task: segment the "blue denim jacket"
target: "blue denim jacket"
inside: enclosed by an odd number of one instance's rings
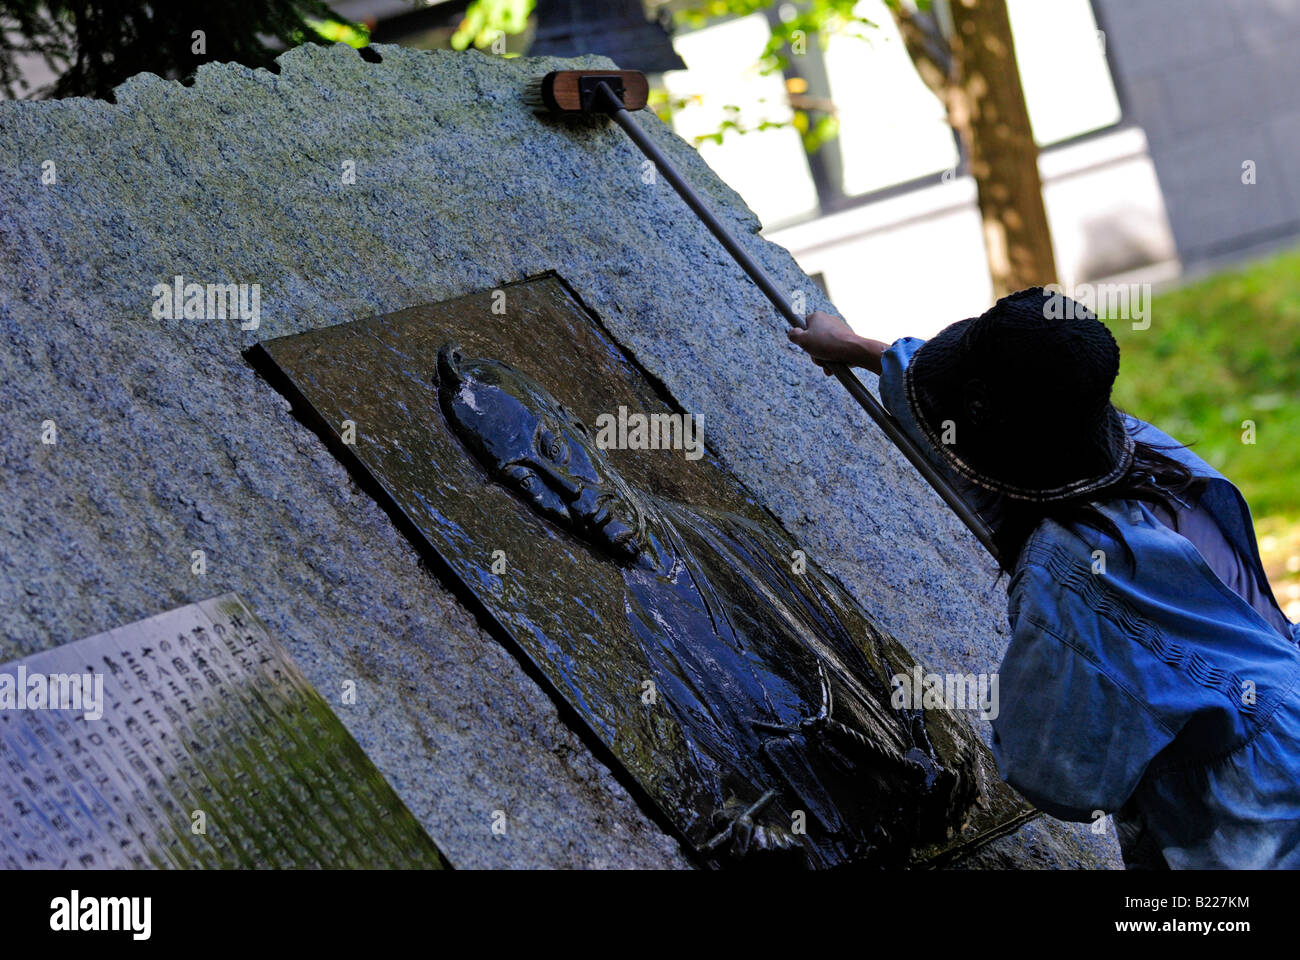
[[[1129,563],[1120,544],[1100,532],[1046,521],[1030,536],[1008,586],[1008,611],[1013,635],[999,671],[1001,709],[993,724],[993,749],[1002,777],[1040,808],[1061,820],[1088,821],[1113,814],[1127,861],[1137,834],[1173,868],[1300,867],[1300,623],[1285,637],[1215,575],[1191,543],[1159,521],[1141,501],[1113,501],[1096,504],[1123,534],[1137,561]],[[1247,506],[1237,488],[1188,449],[1165,451],[1208,480],[1201,502],[1242,557],[1252,560],[1266,597],[1270,597]],[[930,450],[905,404],[902,373],[922,341],[905,337],[884,354],[880,390],[883,403],[922,450]],[[1138,438],[1167,446],[1175,442],[1150,425],[1132,419]],[[961,489],[968,485],[930,451],[931,457]]]

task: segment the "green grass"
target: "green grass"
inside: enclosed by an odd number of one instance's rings
[[[1149,330],[1133,330],[1130,321],[1113,320],[1108,323],[1122,347],[1121,370],[1113,398],[1118,405],[1184,442],[1240,487],[1252,509],[1266,570],[1282,607],[1292,619],[1300,619],[1300,250],[1214,275],[1156,297],[1151,305]],[[1243,422],[1255,421],[1255,444],[1243,443]]]
[[[1256,518],[1278,516],[1300,518],[1300,250],[1230,270],[1155,297],[1151,305],[1149,330],[1133,330],[1130,321],[1110,321],[1122,351],[1121,371],[1115,390],[1115,403],[1159,427],[1192,448],[1242,489]],[[1255,422],[1255,444],[1243,443],[1243,422]]]

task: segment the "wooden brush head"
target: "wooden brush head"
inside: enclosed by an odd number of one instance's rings
[[[592,96],[596,83],[603,80],[621,100],[626,110],[639,110],[646,106],[649,88],[646,76],[642,72],[627,70],[567,70],[548,73],[541,81],[540,92],[543,104],[553,112],[568,114],[605,112],[603,99]]]

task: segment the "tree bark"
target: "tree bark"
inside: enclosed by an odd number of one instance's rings
[[[1058,279],[1037,161],[1039,152],[1033,138],[1015,56],[1013,40],[1005,0],[950,0],[952,35],[943,37],[934,18],[895,6],[895,14],[906,45],[921,77],[944,103],[950,124],[960,139],[977,187],[987,257],[995,298],[1028,286],[1051,284]]]

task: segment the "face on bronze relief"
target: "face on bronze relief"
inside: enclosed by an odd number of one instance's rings
[[[632,489],[613,469],[583,423],[571,415],[537,382],[507,365],[491,359],[466,357],[458,345],[451,341],[440,348],[437,362],[439,403],[452,428],[493,478],[522,497],[536,512],[588,542],[627,562],[637,558],[646,530],[646,515]]]
[[[700,855],[714,863],[794,862],[806,866],[931,862],[1025,815],[1023,806],[1000,785],[991,759],[968,722],[950,711],[894,708],[890,677],[911,671],[916,663],[813,558],[792,567],[799,545],[722,464],[675,449],[603,449],[586,425],[621,409],[672,416],[672,399],[628,358],[560,279],[549,277],[508,287],[509,312],[498,317],[487,293],[270,341],[262,346],[270,363],[295,386],[327,442],[366,479],[427,559],[436,559],[495,637],[531,662]],[[345,419],[360,424],[355,445],[343,448],[333,431]]]

